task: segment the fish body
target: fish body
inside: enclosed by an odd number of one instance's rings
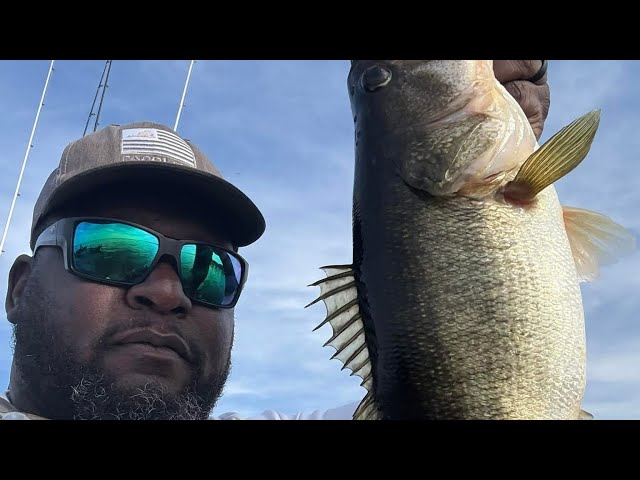
[[[590,416],[580,408],[586,383],[586,340],[580,281],[594,279],[601,264],[633,249],[633,237],[605,216],[561,205],[552,183],[572,169],[586,156],[599,122],[599,111],[588,113],[540,148],[521,108],[494,78],[491,61],[394,61],[353,61],[348,82],[355,127],[355,169],[353,199],[353,263],[323,268],[328,277],[318,282],[329,315],[321,325],[330,323],[334,333],[327,343],[337,349],[335,357],[362,379],[368,393],[353,417],[357,419],[576,419]]]

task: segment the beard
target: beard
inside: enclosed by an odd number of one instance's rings
[[[203,397],[196,394],[192,388],[176,396],[168,397],[167,388],[159,383],[149,383],[143,386],[135,388],[135,392],[126,393],[119,391],[102,376],[94,374],[83,375],[78,384],[73,387],[71,397],[75,411],[74,419],[83,420],[98,420],[102,419],[125,420],[203,420],[208,418],[209,410]]]
[[[26,285],[21,304],[15,314],[16,323],[13,330],[14,350],[14,366],[19,374],[22,391],[28,392],[39,412],[31,412],[50,419],[105,420],[206,420],[220,398],[231,368],[230,357],[222,368],[208,378],[202,379],[200,366],[194,362],[192,370],[192,381],[178,393],[170,393],[168,388],[157,380],[143,385],[122,387],[118,385],[115,377],[104,370],[100,361],[107,340],[114,332],[124,330],[122,324],[105,332],[93,342],[93,357],[89,362],[83,362],[76,348],[61,331],[62,319],[52,319],[52,313],[65,311],[51,296],[42,291],[35,280]],[[125,326],[129,328],[150,326],[153,322],[144,320]],[[194,358],[202,358],[196,350]]]

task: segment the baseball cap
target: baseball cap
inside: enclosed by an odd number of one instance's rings
[[[211,203],[217,211],[223,211],[228,222],[228,232],[232,244],[238,247],[247,246],[261,237],[266,227],[264,217],[256,206],[242,191],[224,179],[218,170],[199,148],[190,141],[181,137],[169,127],[153,122],[138,122],[125,125],[110,125],[68,144],[63,151],[58,167],[48,177],[34,207],[30,243],[33,249],[36,239],[34,235],[40,221],[53,209],[70,201],[79,194],[90,194],[91,190],[101,185],[121,182],[167,180],[181,196],[195,194]]]

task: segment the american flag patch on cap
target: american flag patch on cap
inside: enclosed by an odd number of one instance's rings
[[[196,167],[195,156],[192,150],[184,140],[172,132],[151,128],[139,128],[135,129],[126,129],[122,130],[122,136],[121,155],[134,155],[137,157],[149,157],[153,160],[167,161],[162,158],[167,157],[192,167]]]

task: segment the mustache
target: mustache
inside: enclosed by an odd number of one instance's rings
[[[141,317],[130,317],[129,319],[119,322],[113,320],[110,324],[95,342],[93,346],[96,351],[103,350],[114,344],[114,338],[121,334],[132,330],[143,329],[152,329],[163,334],[173,334],[181,338],[189,347],[194,368],[196,366],[199,374],[203,359],[203,352],[197,345],[190,341],[188,336],[185,335],[178,322],[174,320],[168,320],[164,321],[148,316]]]

